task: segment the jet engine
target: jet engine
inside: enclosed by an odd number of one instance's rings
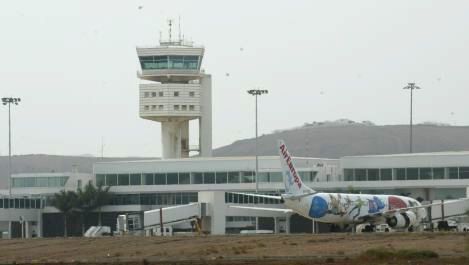
[[[407,211],[402,213],[397,213],[393,216],[387,219],[386,221],[388,225],[392,228],[408,228],[417,224],[418,224],[417,217],[415,213],[411,211]]]

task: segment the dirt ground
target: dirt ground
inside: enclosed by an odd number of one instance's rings
[[[469,235],[458,233],[394,233],[388,234],[331,234],[313,235],[309,234],[291,235],[182,236],[172,237],[115,237],[93,238],[59,238],[16,240],[0,240],[0,264],[61,263],[69,263],[108,264],[112,263],[151,264],[255,264],[368,264],[401,264],[400,260],[385,258],[378,263],[369,260],[364,251],[371,249],[384,249],[394,251],[405,249],[418,250],[429,250],[437,253],[439,257],[415,263],[409,263],[407,259],[403,264],[469,264]]]

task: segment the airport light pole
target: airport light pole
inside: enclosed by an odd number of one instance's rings
[[[263,94],[267,94],[269,90],[254,89],[252,89],[247,91],[249,94],[255,96],[255,161],[256,165],[255,166],[255,173],[256,189],[256,193],[258,193],[259,186],[258,173],[258,102],[257,97]]]
[[[12,184],[11,177],[12,173],[11,150],[11,104],[18,105],[18,103],[22,100],[19,98],[13,98],[9,97],[11,98],[2,98],[2,101],[3,105],[8,105],[8,118],[9,138],[9,165],[8,169],[9,175],[9,195],[11,198],[11,190]]]
[[[402,89],[409,89],[410,91],[410,134],[409,145],[410,153],[414,152],[413,151],[413,129],[412,131],[413,123],[413,90],[416,89],[422,89],[414,84],[416,83],[408,83],[408,85]]]
[[[12,185],[12,176],[11,178],[12,172],[11,151],[11,104],[19,105],[17,104],[22,100],[19,98],[11,98],[13,97],[8,98],[4,97],[6,98],[2,98],[2,101],[3,105],[8,105],[8,118],[9,138],[9,163],[8,167],[9,177],[8,184],[9,182],[9,186],[8,207],[8,212],[10,212],[11,191]],[[10,219],[9,224],[9,238],[11,239],[12,228],[11,221]]]

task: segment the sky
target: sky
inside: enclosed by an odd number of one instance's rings
[[[241,139],[254,137],[254,98],[245,91],[254,88],[268,89],[270,93],[259,98],[259,135],[312,122],[345,118],[357,121],[369,120],[380,125],[409,123],[409,91],[401,89],[409,82],[416,82],[422,89],[414,93],[414,123],[430,121],[447,123],[460,126],[469,124],[468,92],[469,78],[467,71],[469,64],[469,1],[396,0],[392,1],[365,0],[361,1],[251,1],[176,1],[60,1],[19,1],[0,2],[0,97],[21,97],[20,105],[12,107],[13,154],[100,155],[104,145],[104,156],[161,156],[160,124],[138,117],[138,79],[136,73],[140,68],[134,47],[158,45],[160,32],[167,33],[167,19],[181,17],[181,26],[185,37],[206,48],[202,66],[212,77],[213,115],[213,146],[220,147]],[[0,107],[0,155],[8,155],[8,112],[5,106]],[[196,144],[196,134],[191,135],[191,144]]]

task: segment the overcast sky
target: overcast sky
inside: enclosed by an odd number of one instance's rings
[[[260,87],[271,92],[259,99],[259,130],[261,134],[310,122],[346,118],[358,121],[369,120],[379,124],[407,124],[409,119],[409,92],[401,89],[412,80],[424,89],[415,92],[415,122],[434,121],[460,125],[469,125],[469,33],[469,1],[396,0],[392,1],[240,1],[42,1],[1,1],[0,10],[0,97],[11,96],[22,98],[21,104],[13,108],[13,154],[42,153],[64,155],[99,154],[103,138],[105,156],[161,156],[160,124],[138,118],[138,79],[135,72],[139,69],[135,45],[157,45],[160,31],[167,32],[166,19],[182,17],[183,34],[206,48],[203,67],[213,77],[213,143],[216,148],[254,135],[254,99],[246,93],[247,89]],[[0,155],[8,155],[7,107],[2,106],[0,114]]]

